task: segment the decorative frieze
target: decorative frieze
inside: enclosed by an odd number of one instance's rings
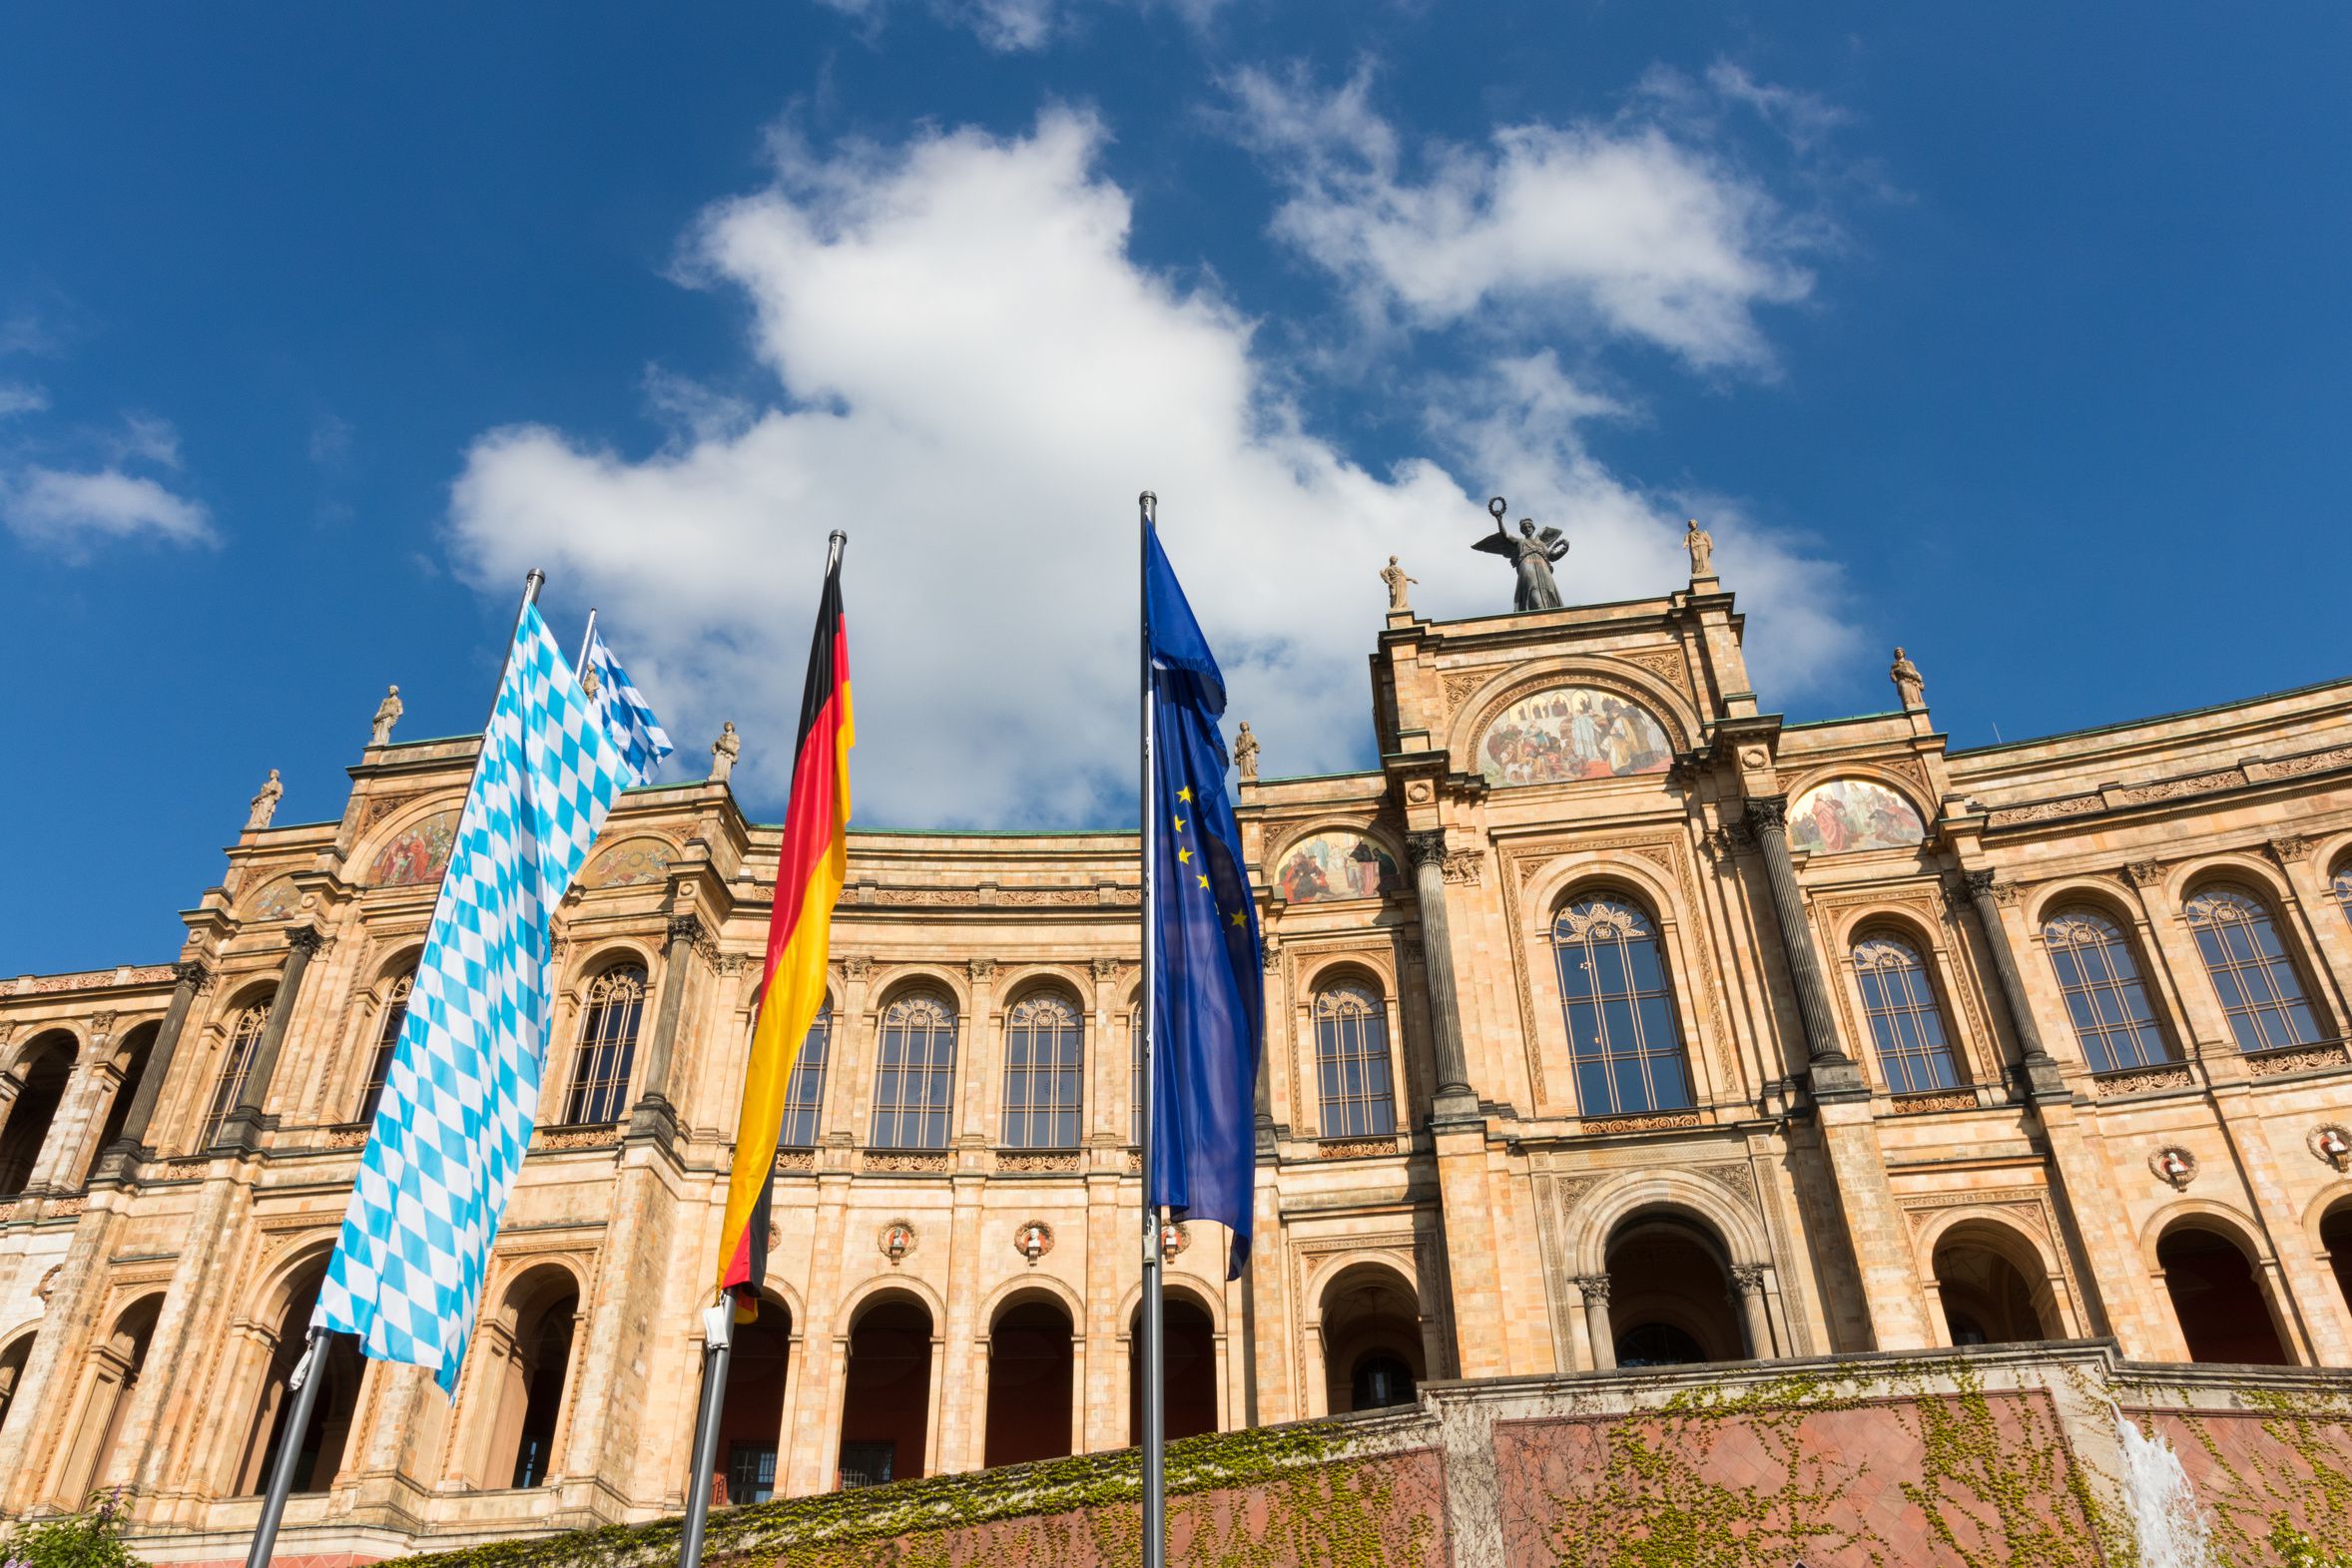
[[[2344,1042],[2329,1042],[2318,1045],[2247,1054],[2246,1061],[2250,1072],[2257,1077],[2270,1077],[2288,1073],[2342,1066],[2352,1059]]]
[[[2094,1097],[2102,1099],[2156,1090],[2195,1088],[2196,1080],[2192,1070],[2184,1063],[2164,1063],[2148,1067],[2129,1069],[2096,1075],[2092,1080]]]

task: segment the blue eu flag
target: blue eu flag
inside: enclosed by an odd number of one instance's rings
[[[1159,979],[1153,1023],[1154,1071],[1148,1202],[1187,1217],[1221,1221],[1234,1235],[1229,1278],[1238,1279],[1248,1256],[1253,1208],[1254,1092],[1263,1037],[1263,990],[1260,936],[1236,821],[1225,787],[1228,758],[1217,724],[1227,705],[1222,676],[1153,529],[1145,529],[1145,609],[1151,669],[1150,702],[1156,740],[1148,810],[1158,814],[1151,932]]]

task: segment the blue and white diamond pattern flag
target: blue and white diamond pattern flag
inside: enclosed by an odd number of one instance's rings
[[[355,1333],[368,1356],[430,1367],[444,1390],[454,1392],[497,1226],[531,1135],[548,1039],[550,914],[572,880],[615,796],[641,780],[625,738],[616,735],[575,678],[534,606],[524,607],[416,973],[410,1003],[321,1296],[318,1318],[326,1328]]]
[[[603,640],[600,632],[590,631],[587,668],[592,678],[590,694],[608,731],[615,737],[639,782],[650,778],[662,760],[672,754],[673,746],[647,703]]]

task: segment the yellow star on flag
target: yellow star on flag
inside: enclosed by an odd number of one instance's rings
[[[1179,817],[1172,817],[1175,830],[1181,832],[1187,825],[1186,819]]]
[[[1191,851],[1187,848],[1180,848],[1178,856],[1180,863],[1188,863],[1191,857]]]
[[[1204,874],[1200,874],[1198,877],[1199,886],[1203,889],[1207,889],[1210,885],[1210,879]]]
[[[1179,789],[1177,798],[1181,801],[1188,802],[1192,800],[1193,796],[1192,792],[1189,786],[1185,786]]]
[[[1237,927],[1243,926],[1245,922],[1245,916],[1243,911],[1236,910],[1231,917],[1231,923]]]

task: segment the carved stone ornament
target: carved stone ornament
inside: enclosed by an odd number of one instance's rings
[[[2329,1165],[2341,1174],[2352,1170],[2352,1130],[2340,1124],[2330,1123],[2314,1128],[2306,1142],[2314,1157]]]
[[[1121,961],[1115,958],[1098,957],[1092,960],[1092,973],[1097,981],[1106,982],[1115,981],[1120,971]]]
[[[672,945],[699,945],[704,938],[705,930],[702,920],[695,914],[687,913],[671,917],[667,926],[667,940]]]
[[[1590,1276],[1575,1277],[1572,1281],[1586,1302],[1607,1302],[1610,1294],[1610,1277],[1604,1273]]]
[[[1039,1220],[1032,1220],[1019,1226],[1013,1234],[1013,1249],[1032,1267],[1046,1254],[1050,1252],[1054,1244],[1054,1237],[1051,1227]]]
[[[303,926],[288,931],[287,939],[290,950],[315,956],[327,946],[329,940],[325,934],[315,927]]]
[[[976,984],[986,983],[993,979],[997,966],[993,960],[982,958],[969,959],[968,970],[972,982]]]
[[[2129,862],[2124,868],[2124,875],[2134,886],[2145,887],[2157,885],[2164,879],[2166,868],[2164,862],[2152,860]]]
[[[1733,1264],[1730,1271],[1735,1289],[1743,1296],[1761,1295],[1765,1286],[1765,1266],[1758,1264]]]
[[[870,972],[872,963],[870,958],[862,956],[851,956],[843,959],[843,970],[845,978],[851,981],[864,981]]]
[[[1414,781],[1408,784],[1406,792],[1407,799],[1414,803],[1426,803],[1434,798],[1434,787],[1428,781]]]
[[[2282,835],[2268,840],[2264,846],[2265,854],[2283,869],[2289,869],[2309,852],[2313,839],[2303,835]]]
[[[1191,1238],[1189,1226],[1181,1222],[1163,1222],[1160,1228],[1160,1244],[1163,1263],[1171,1263],[1191,1246]]]
[[[188,960],[172,964],[172,973],[176,983],[189,985],[196,993],[201,994],[209,988],[213,977],[211,969],[202,960]]]
[[[1407,833],[1407,843],[1410,857],[1417,869],[1425,865],[1436,864],[1442,869],[1446,858],[1446,834],[1444,828],[1438,828]]]
[[[46,1304],[52,1294],[64,1266],[60,1265],[51,1268],[43,1275],[34,1292],[36,1298]]]
[[[1786,831],[1787,801],[1785,796],[1755,796],[1748,799],[1746,805],[1747,819],[1752,828],[1758,831]]]
[[[1770,762],[1769,752],[1760,747],[1750,747],[1740,752],[1738,760],[1743,769],[1760,770],[1766,768]]]
[[[917,1233],[909,1221],[902,1218],[886,1223],[878,1234],[878,1250],[895,1267],[916,1250],[918,1243]]]
[[[2177,1146],[2166,1146],[2157,1150],[2149,1157],[2148,1164],[2151,1173],[2178,1191],[2185,1191],[2198,1175],[2199,1163],[2191,1152]]]
[[[1453,850],[1444,855],[1443,874],[1446,881],[1454,884],[1475,886],[1480,884],[1482,872],[1482,856],[1474,850]]]
[[[772,1252],[780,1246],[783,1238],[783,1234],[780,1225],[773,1223],[769,1226],[767,1246]]]

